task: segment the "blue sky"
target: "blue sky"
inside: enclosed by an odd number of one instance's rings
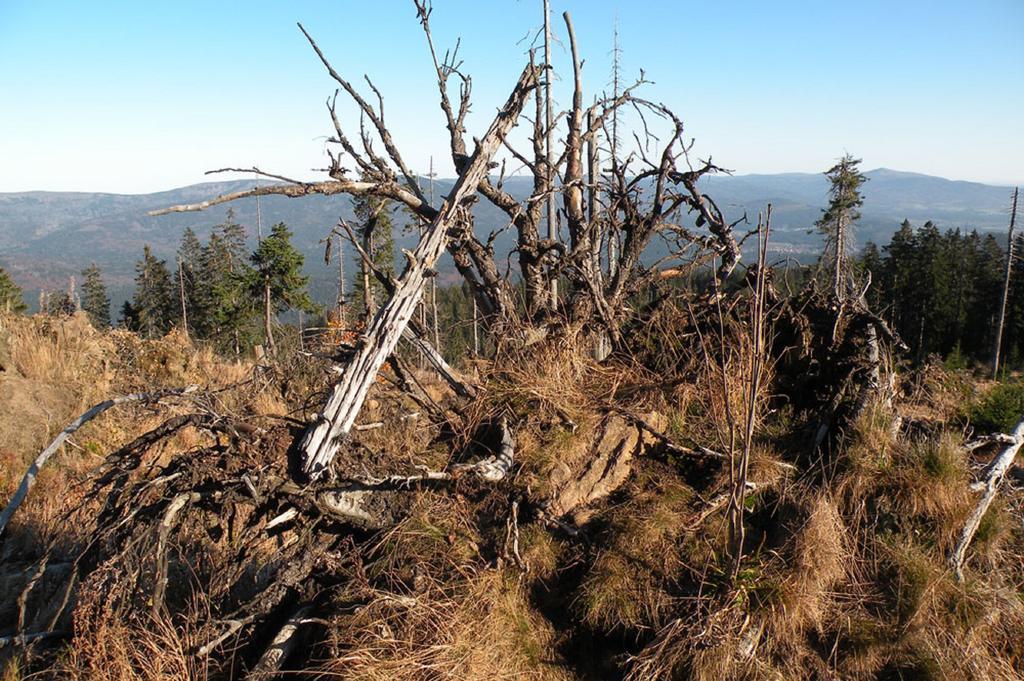
[[[451,174],[433,76],[411,0],[307,2],[79,2],[0,0],[0,191],[49,190],[148,192],[204,181],[203,170],[229,165],[252,166],[309,179],[325,164],[324,137],[331,131],[323,101],[335,88],[294,24],[302,21],[338,69],[355,82],[368,73],[386,96],[386,116],[411,167],[424,171],[432,154],[442,175]],[[864,159],[864,168],[885,167],[1001,184],[1024,182],[1024,38],[1024,0],[757,1],[649,2],[551,0],[555,28],[564,37],[561,11],[570,10],[585,63],[584,77],[589,96],[608,87],[613,26],[617,17],[626,79],[644,70],[651,81],[644,94],[673,108],[685,121],[697,153],[739,173],[820,172],[846,150]],[[439,47],[449,46],[461,35],[465,69],[474,76],[474,106],[469,133],[480,135],[523,67],[528,39],[541,23],[541,0],[436,0],[431,24]],[[554,55],[555,67],[568,76],[567,45],[558,46]],[[354,127],[359,120],[347,109],[343,121]],[[556,97],[569,101],[564,79]]]

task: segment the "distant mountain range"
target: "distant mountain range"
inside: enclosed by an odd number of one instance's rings
[[[0,263],[25,290],[30,305],[35,302],[40,288],[65,288],[68,278],[94,261],[102,268],[116,306],[131,292],[135,263],[147,243],[158,256],[172,262],[183,230],[190,225],[203,240],[213,226],[224,219],[228,204],[199,213],[179,213],[156,218],[146,216],[148,210],[201,200],[253,186],[253,179],[199,184],[152,194],[128,195],[100,193],[43,192],[0,193]],[[931,219],[940,227],[1005,231],[1010,201],[1010,188],[878,168],[865,174],[863,215],[856,235],[859,243],[871,240],[884,245],[904,218],[917,225]],[[747,214],[753,221],[769,202],[773,205],[774,251],[806,260],[820,249],[820,236],[809,232],[827,201],[828,182],[822,174],[788,173],[767,175],[716,176],[704,179],[704,187],[731,219]],[[295,198],[263,197],[259,203],[264,230],[277,221],[285,222],[295,234],[294,243],[304,254],[314,296],[321,301],[332,300],[336,274],[323,263],[321,241],[340,216],[352,219],[351,200],[345,196]],[[483,233],[503,228],[508,220],[482,199],[476,208],[478,229]],[[232,204],[238,221],[248,226],[251,238],[255,241],[256,207],[254,198]],[[505,186],[513,195],[526,197],[531,186],[527,177],[506,178]],[[495,242],[496,252],[505,253],[511,248],[513,235],[506,229]],[[416,235],[407,234],[395,239],[399,248],[412,246]],[[443,195],[451,186],[452,180],[435,181],[436,195]],[[456,280],[449,260],[440,265],[443,278]],[[401,212],[395,214],[396,225],[405,220]]]

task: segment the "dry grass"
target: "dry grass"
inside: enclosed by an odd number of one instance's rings
[[[66,425],[93,404],[116,395],[196,384],[216,392],[211,408],[224,413],[282,414],[288,411],[275,388],[267,382],[244,386],[244,390],[219,391],[223,387],[244,381],[253,373],[253,365],[246,361],[229,361],[218,357],[208,348],[191,346],[183,336],[173,332],[163,339],[145,340],[124,331],[97,332],[82,313],[69,317],[0,315],[0,339],[6,358],[0,377],[0,462],[0,499],[10,496],[31,459]],[[64,451],[41,472],[38,485],[15,519],[11,534],[17,534],[19,527],[32,527],[44,542],[67,533],[67,528],[53,526],[65,508],[79,500],[70,490],[101,462],[104,455],[131,438],[159,424],[168,412],[137,405],[114,409],[84,427],[70,439]],[[180,451],[198,444],[196,431],[186,430],[163,446],[169,451]]]
[[[488,681],[494,679],[571,679],[571,675],[561,669],[553,649],[554,633],[550,625],[532,610],[517,574],[500,571],[484,571],[447,587],[431,584],[410,595],[375,593],[369,603],[350,616],[337,617],[332,624],[328,646],[336,652],[321,670],[325,677],[381,681],[393,679],[464,679],[468,681]]]
[[[55,671],[62,678],[84,681],[167,681],[185,679],[203,681],[223,667],[224,660],[215,658],[199,661],[191,652],[205,640],[199,633],[176,626],[164,618],[129,624],[120,613],[102,609],[98,612],[86,610],[79,612],[79,634],[68,645],[66,655],[57,663]]]
[[[786,574],[782,583],[781,608],[769,619],[773,634],[784,642],[805,635],[808,630],[820,631],[834,606],[834,588],[848,578],[852,559],[850,541],[845,524],[836,507],[829,499],[821,496],[807,500],[807,518],[792,540],[791,556],[787,562]]]
[[[499,486],[464,479],[448,488],[408,491],[397,524],[379,533],[352,532],[352,562],[334,558],[333,572],[294,597],[316,601],[318,625],[309,674],[326,679],[598,679],[597,667],[631,679],[850,679],[1019,679],[1024,672],[1023,533],[1019,498],[1008,488],[986,518],[973,544],[965,582],[959,584],[946,569],[946,555],[972,503],[970,469],[956,432],[907,440],[893,437],[890,412],[875,406],[845,433],[841,464],[827,480],[808,471],[798,424],[784,414],[766,416],[752,445],[750,477],[759,487],[746,499],[747,547],[736,578],[730,574],[723,493],[729,488],[728,467],[721,460],[640,449],[622,486],[591,504],[580,536],[543,522],[536,504],[594,460],[593,435],[616,408],[666,413],[671,437],[721,450],[735,424],[726,416],[725,397],[742,413],[746,379],[733,360],[703,351],[695,337],[675,338],[660,361],[669,378],[620,357],[599,365],[571,342],[529,348],[479,372],[486,391],[450,421],[455,432],[439,440],[440,426],[402,417],[410,404],[379,384],[359,422],[382,420],[386,426],[360,435],[372,474],[444,466],[453,454],[471,450],[479,427],[504,414],[516,423],[516,470]],[[18,470],[54,430],[100,396],[215,379],[221,386],[250,376],[249,364],[223,360],[174,336],[150,342],[117,332],[96,335],[78,320],[5,319],[0,335],[8,369],[0,384],[15,385],[24,402],[17,419],[36,422],[50,413],[31,443],[0,423],[0,447],[6,470]],[[52,670],[64,678],[221,678],[242,670],[228,652],[199,664],[189,651],[215,633],[190,627],[189,611],[179,606],[173,619],[139,617],[149,610],[102,580],[102,567],[83,587],[75,638]],[[110,447],[160,420],[155,413],[136,408],[88,427],[45,477],[18,520],[26,536],[67,537],[69,529],[57,527],[58,512],[75,497],[72,488]],[[237,548],[227,525],[248,520],[195,509],[178,536],[196,612],[230,589],[237,575],[226,568]],[[256,414],[285,412],[288,390],[268,382],[218,394],[218,409]],[[246,548],[255,574],[280,559],[281,546],[295,538],[286,532]],[[123,570],[149,574],[152,537],[139,539]],[[209,442],[187,430],[152,453],[153,460]],[[512,500],[519,502],[519,562],[509,554],[507,517]],[[590,636],[606,667],[576,658]],[[14,663],[5,672],[13,681],[23,673]],[[943,387],[942,376],[928,375],[929,385]],[[72,367],[60,363],[67,355],[82,359]],[[15,484],[11,475],[0,480],[7,492]],[[151,586],[142,578],[136,598]]]
[[[686,528],[680,521],[690,507],[694,492],[663,469],[655,469],[639,476],[625,491],[627,501],[609,506],[598,519],[608,524],[600,539],[597,556],[580,587],[577,604],[584,622],[607,631],[623,628],[634,630],[659,629],[664,625],[674,603],[672,588],[679,569],[676,541]]]

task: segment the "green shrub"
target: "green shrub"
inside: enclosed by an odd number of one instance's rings
[[[985,393],[983,397],[972,405],[968,416],[976,431],[985,433],[1000,432],[1008,433],[1024,416],[1024,384],[1017,382],[1012,383],[1001,383]]]

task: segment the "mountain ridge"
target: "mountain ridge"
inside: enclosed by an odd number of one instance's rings
[[[130,294],[135,263],[147,243],[157,256],[172,261],[183,230],[190,226],[203,239],[232,207],[239,222],[246,225],[255,241],[255,200],[246,199],[197,213],[176,213],[154,219],[147,211],[253,187],[254,179],[218,180],[148,193],[33,191],[0,193],[0,265],[9,270],[32,302],[41,288],[65,287],[67,279],[94,261],[103,269],[115,303]],[[980,231],[1005,231],[1011,187],[938,177],[910,171],[878,168],[866,172],[864,213],[858,228],[858,244],[870,240],[884,245],[905,217],[916,224],[932,219],[940,228],[976,228]],[[705,178],[704,187],[731,219],[754,215],[772,202],[775,251],[808,258],[820,249],[820,237],[810,232],[827,201],[828,181],[822,173],[791,172],[770,174],[719,175]],[[352,219],[351,199],[345,196],[292,198],[268,196],[261,198],[261,212],[265,227],[282,220],[294,231],[296,245],[304,254],[314,296],[325,301],[332,299],[335,282],[334,268],[323,263],[321,241],[340,217]],[[505,224],[505,216],[483,200],[474,208],[479,229],[484,234]],[[531,189],[531,180],[523,175],[505,178],[505,189],[523,199]],[[505,231],[494,244],[498,254],[510,252],[512,235]],[[396,237],[397,248],[413,246],[415,229]],[[435,193],[442,196],[455,180],[435,178]],[[457,281],[449,260],[439,266],[445,281]],[[396,226],[405,218],[396,212]]]

